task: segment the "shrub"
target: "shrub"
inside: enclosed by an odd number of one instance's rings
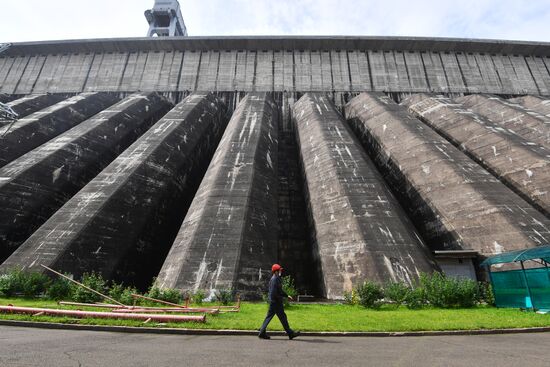
[[[285,293],[289,296],[296,300],[298,293],[294,280],[291,276],[285,276],[281,278],[282,282],[282,288]],[[288,306],[289,302],[288,303],[288,298],[283,299],[284,304]]]
[[[106,283],[101,274],[96,274],[95,272],[83,274],[81,282],[84,285],[94,290],[104,294],[106,290]],[[77,287],[74,292],[73,296],[73,300],[77,302],[88,303],[92,303],[97,302],[102,300],[102,297],[81,287]]]
[[[126,305],[131,305],[135,303],[136,301],[132,295],[135,294],[139,294],[137,289],[134,287],[126,287],[122,292],[118,301]]]
[[[182,302],[183,297],[182,293],[177,289],[167,288],[160,288],[153,284],[149,289],[146,295],[147,297],[156,299],[164,301],[178,304]]]
[[[484,282],[480,282],[479,285],[480,293],[480,297],[479,301],[481,302],[485,302],[486,304],[491,306],[495,306],[495,298],[492,287],[491,283]]]
[[[131,294],[138,294],[138,290],[134,287],[125,287],[122,283],[118,284],[113,282],[109,290],[109,296],[119,302],[126,305],[130,305],[134,304],[134,299]]]
[[[192,302],[199,305],[202,304],[206,297],[206,295],[204,291],[202,290],[198,290],[192,294],[191,297],[190,296]]]
[[[159,299],[169,302],[178,304],[182,302],[183,297],[181,291],[177,289],[167,288],[163,288],[161,294],[161,298]]]
[[[0,295],[7,297],[11,297],[23,291],[24,275],[22,271],[18,269],[11,269],[8,273],[0,275]]]
[[[109,292],[108,293],[109,297],[110,297],[120,302],[120,299],[124,290],[124,285],[121,283],[112,282],[109,288]]]
[[[405,284],[401,282],[389,282],[384,288],[384,294],[386,299],[394,303],[398,307],[405,303],[408,295],[411,291],[411,288]]]
[[[443,273],[436,272],[430,275],[426,274],[422,274],[420,278],[420,285],[424,288],[427,301],[432,305],[436,307],[446,308],[457,307],[473,307],[479,299],[479,288],[477,282],[467,279],[462,278],[446,277]]]
[[[368,281],[366,281],[357,288],[357,292],[360,304],[367,308],[378,308],[381,304],[381,300],[384,296],[384,294],[381,286],[375,283]]]
[[[45,275],[41,273],[35,272],[28,273],[21,273],[21,291],[25,297],[36,297],[44,293],[47,289],[50,283],[50,279]]]
[[[72,299],[75,291],[75,287],[72,283],[67,280],[62,278],[59,278],[51,282],[46,292],[46,297],[53,300],[58,301],[63,300]]]
[[[234,294],[233,290],[229,289],[221,289],[215,292],[215,297],[216,301],[221,303],[222,305],[226,305],[230,304],[233,300],[233,294]]]
[[[21,293],[25,297],[35,297],[40,295],[45,292],[48,287],[50,280],[47,276],[38,272],[25,272],[19,269],[12,269],[6,274],[0,276],[0,295],[7,297],[11,297]]]
[[[359,301],[356,289],[352,289],[351,291],[344,291],[344,304],[352,305],[356,305],[360,302]]]
[[[418,309],[422,308],[425,304],[426,302],[424,289],[420,287],[415,287],[417,288],[411,288],[408,292],[406,296],[405,301],[407,308],[412,309]]]

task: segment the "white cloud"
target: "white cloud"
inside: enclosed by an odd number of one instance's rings
[[[452,1],[402,0],[384,1],[358,0],[345,2],[334,0],[281,0],[277,1],[255,0],[181,0],[183,15],[191,35],[370,35],[513,39],[537,41],[550,41],[550,0],[527,1],[513,0],[472,0]],[[4,3],[0,21],[0,41],[18,41],[56,39],[119,37],[139,37],[145,35],[148,27],[142,12],[153,5],[154,0],[96,0],[92,1],[62,0],[28,0]]]

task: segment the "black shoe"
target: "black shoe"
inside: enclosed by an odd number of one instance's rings
[[[300,336],[301,332],[297,331],[293,331],[292,333],[288,335],[289,339],[290,340],[291,340],[299,336]]]
[[[258,337],[261,339],[266,339],[266,340],[270,339],[270,335],[269,337],[266,333],[262,333],[258,334]]]

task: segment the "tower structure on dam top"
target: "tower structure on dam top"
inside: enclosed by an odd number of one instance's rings
[[[414,282],[422,272],[439,271],[474,278],[484,276],[477,265],[484,257],[507,251],[534,247],[550,243],[550,43],[397,37],[188,37],[178,1],[158,1],[146,15],[150,27],[148,35],[175,36],[11,43],[0,55],[0,101],[5,111],[0,124],[0,273],[14,267],[41,271],[40,263],[77,276],[96,270],[108,278],[146,289],[156,277],[158,285],[189,291],[203,290],[210,295],[221,289],[232,289],[251,299],[260,297],[272,263],[282,262],[301,292],[335,300],[364,280]]]
[[[148,37],[158,36],[159,37],[164,37],[187,36],[187,31],[178,0],[155,0],[155,3],[152,9],[144,11],[145,17],[149,24],[149,29],[147,33]]]

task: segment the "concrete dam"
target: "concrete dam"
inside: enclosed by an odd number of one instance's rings
[[[32,42],[8,44],[0,54],[0,103],[8,113],[0,118],[0,273],[15,268],[44,272],[42,265],[79,277],[86,272],[100,272],[104,277],[145,289],[152,283],[189,292],[233,289],[247,299],[259,299],[265,290],[272,263],[280,263],[295,280],[300,293],[335,300],[364,280],[414,282],[422,272],[436,271],[482,279],[484,274],[477,264],[488,255],[550,244],[550,44],[506,41],[381,37],[163,37]]]

